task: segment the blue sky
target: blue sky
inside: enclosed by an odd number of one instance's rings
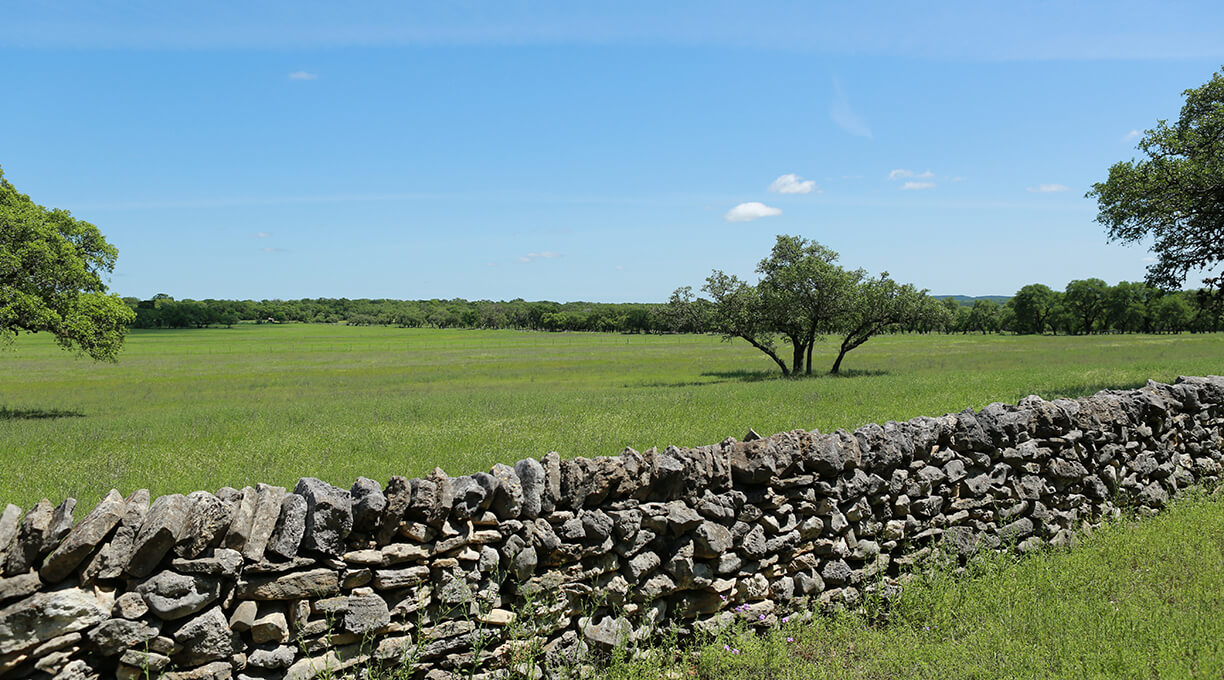
[[[679,285],[699,286],[713,267],[748,277],[779,233],[803,235],[839,251],[845,265],[880,271],[940,294],[1008,294],[1033,281],[1059,288],[1075,278],[1142,279],[1147,250],[1108,242],[1085,192],[1116,162],[1134,158],[1136,137],[1159,118],[1177,118],[1183,89],[1200,85],[1224,64],[1224,4],[1150,3],[876,3],[868,11],[845,3],[636,3],[249,3],[89,2],[57,0],[6,5],[0,38],[0,163],[9,181],[44,205],[62,207],[97,225],[121,251],[111,288],[120,295],[237,298],[355,297],[663,301]]]

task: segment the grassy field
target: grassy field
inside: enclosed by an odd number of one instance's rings
[[[847,614],[780,626],[756,636],[741,626],[700,647],[696,657],[663,649],[652,663],[619,663],[604,675],[614,680],[674,678],[761,680],[851,680],[1079,678],[1224,678],[1224,531],[1224,495],[1179,498],[1168,512],[1150,520],[1108,524],[1071,551],[1048,551],[1022,558],[1002,555],[972,565],[967,578],[942,571],[908,585],[892,609],[882,616]]]
[[[132,332],[118,365],[95,364],[60,351],[46,336],[25,336],[0,356],[0,501],[27,506],[43,496],[55,501],[72,494],[88,507],[112,486],[125,493],[144,486],[156,494],[269,482],[291,486],[299,476],[315,476],[346,487],[360,474],[384,482],[391,474],[419,475],[438,465],[457,475],[557,449],[564,455],[614,455],[624,447],[709,444],[754,428],[762,434],[798,428],[827,430],[1014,401],[1032,392],[1050,398],[1141,386],[1149,377],[1167,381],[1180,374],[1224,373],[1224,335],[1054,337],[970,336],[905,336],[876,338],[847,357],[844,376],[781,380],[766,357],[742,343],[721,343],[717,337],[415,330],[318,325],[244,326],[227,329]],[[818,347],[815,363],[824,370],[833,360],[832,342]]]

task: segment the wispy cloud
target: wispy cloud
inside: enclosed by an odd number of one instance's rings
[[[752,221],[763,217],[776,216],[782,214],[781,210],[777,208],[769,206],[759,202],[745,202],[737,205],[725,214],[724,219],[729,222],[743,222]]]
[[[850,134],[871,139],[873,134],[866,120],[852,109],[849,99],[838,78],[833,78],[833,99],[830,111],[830,116],[834,123]]]
[[[898,179],[913,178],[927,180],[935,178],[935,174],[929,169],[921,173],[917,173],[908,169],[895,169],[889,172],[888,178],[890,181]]]
[[[559,253],[548,251],[543,251],[541,252],[532,252],[518,258],[518,261],[522,263],[528,263],[542,259],[551,259],[561,257]]]
[[[1134,129],[1123,136],[1122,141],[1128,143],[1135,140],[1141,136],[1141,131]]]
[[[298,70],[290,73],[287,77],[291,80],[317,80],[319,75],[302,70]]]
[[[271,237],[271,233],[261,231],[254,234],[254,237],[261,239]]]
[[[768,188],[769,192],[784,194],[806,194],[814,192],[822,193],[817,187],[814,180],[803,180],[794,173],[779,176]]]
[[[276,247],[265,247],[260,250],[265,253],[283,253],[290,252],[288,249]]]
[[[936,188],[936,183],[932,182],[914,181],[906,181],[900,188],[903,190],[921,190]]]
[[[1033,193],[1052,193],[1068,191],[1069,189],[1066,185],[1052,183],[1050,184],[1041,184],[1035,187],[1027,187],[1026,191]]]

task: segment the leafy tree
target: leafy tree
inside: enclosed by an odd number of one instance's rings
[[[1075,318],[1079,331],[1083,333],[1092,333],[1095,329],[1097,322],[1103,315],[1106,294],[1109,286],[1102,280],[1097,278],[1071,281],[1067,286],[1063,298],[1063,302],[1069,313]]]
[[[763,277],[759,285],[763,299],[776,328],[786,335],[792,347],[792,373],[798,374],[802,370],[811,375],[811,349],[822,332],[832,328],[849,300],[851,290],[866,275],[862,270],[848,271],[835,264],[839,254],[813,241],[796,236],[778,235],[769,257],[758,263],[757,271]]]
[[[878,278],[865,280],[853,287],[847,300],[839,307],[840,312],[834,324],[842,337],[838,355],[830,370],[830,374],[838,374],[845,355],[878,334],[903,325],[919,323],[922,317],[933,313],[937,303],[926,296],[926,291],[917,289],[911,284],[898,285],[885,271]]]
[[[778,365],[783,375],[790,375],[790,369],[778,355],[776,349],[777,337],[766,305],[763,301],[758,288],[743,281],[734,276],[715,270],[707,279],[702,290],[710,294],[714,306],[713,321],[715,329],[727,339],[738,337],[764,353]]]
[[[1178,289],[1192,270],[1211,270],[1224,261],[1224,68],[1201,87],[1184,90],[1185,100],[1178,120],[1172,124],[1160,119],[1154,128],[1145,132],[1137,147],[1147,158],[1112,165],[1107,181],[1095,184],[1086,195],[1097,199],[1099,210],[1097,221],[1107,228],[1110,239],[1133,243],[1151,237],[1157,261],[1148,268],[1147,282],[1165,289]],[[1209,286],[1220,287],[1224,282],[1224,271],[1203,280]]]
[[[1042,284],[1030,284],[1021,288],[1008,303],[1012,308],[1014,315],[1014,329],[1017,333],[1026,334],[1043,334],[1050,323],[1050,319],[1058,302],[1059,293]]]
[[[118,251],[107,242],[94,225],[74,218],[65,210],[44,208],[19,192],[6,180],[0,169],[0,343],[11,343],[19,332],[50,332],[63,348],[76,350],[97,360],[114,361],[122,346],[127,326],[136,315],[118,295],[108,294],[102,276],[112,271]]]

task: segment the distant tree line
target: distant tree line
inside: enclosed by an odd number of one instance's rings
[[[667,303],[612,303],[529,301],[412,300],[324,298],[292,300],[178,300],[161,293],[148,300],[123,298],[134,314],[133,328],[194,328],[268,322],[335,323],[423,328],[449,328],[640,333],[723,333],[731,314],[744,314],[751,303],[745,282],[713,275],[714,300],[694,296],[691,286],[678,289]],[[1044,334],[1209,332],[1224,330],[1224,319],[1212,296],[1204,291],[1164,292],[1145,283],[1122,282],[1112,287],[1097,278],[1072,282],[1061,292],[1040,284],[1027,285],[1004,303],[983,299],[962,303],[952,298],[932,299],[902,286],[863,276],[858,282],[875,281],[876,293],[899,294],[911,307],[879,332],[1001,333]],[[802,358],[801,370],[806,370],[812,344],[796,322],[803,315],[787,312],[783,294],[776,289],[761,290],[757,284],[753,291],[765,294],[783,325],[791,318],[790,332],[783,340],[794,355],[796,337]],[[835,323],[818,319],[816,336],[834,332]],[[852,307],[866,312],[879,301],[867,296]],[[813,298],[811,312],[831,314],[832,307]],[[755,329],[763,331],[764,318],[739,320],[758,324]],[[757,314],[774,313],[758,307]],[[769,280],[778,283],[781,273]]]

